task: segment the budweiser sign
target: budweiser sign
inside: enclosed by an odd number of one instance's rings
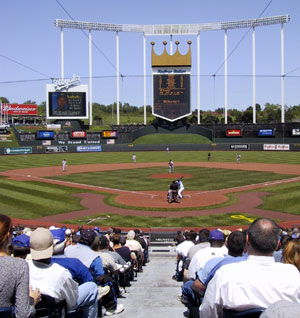
[[[2,104],[2,114],[5,115],[37,115],[37,105],[27,104]]]

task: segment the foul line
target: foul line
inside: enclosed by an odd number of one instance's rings
[[[247,185],[229,188],[226,188],[217,190],[213,190],[198,192],[188,195],[191,196],[196,195],[209,193],[213,192],[228,191],[236,189],[241,189],[257,186],[259,187],[261,184],[261,187],[270,186],[278,184],[288,183],[291,182],[300,181],[300,177],[295,177],[293,178],[285,179],[268,182],[264,182],[260,183]]]
[[[158,196],[158,195],[147,193],[137,191],[133,191],[118,189],[105,187],[92,185],[77,183],[68,181],[64,181],[55,179],[51,179],[33,176],[29,175],[15,174],[9,174],[9,176],[15,176],[24,178],[33,179],[39,180],[46,183],[52,183],[65,184],[83,186],[89,188],[103,189],[108,190],[119,192],[128,193],[138,194],[147,195],[151,196],[151,198]]]

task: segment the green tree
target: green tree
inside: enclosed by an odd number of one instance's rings
[[[36,101],[28,100],[22,103],[25,104],[32,104],[33,105],[38,103]]]
[[[0,97],[1,102],[4,103],[9,103],[9,100],[5,97]]]

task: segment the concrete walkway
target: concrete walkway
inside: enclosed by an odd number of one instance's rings
[[[125,310],[123,313],[113,316],[117,318],[149,318],[184,317],[183,313],[186,309],[176,297],[181,294],[181,287],[182,283],[171,280],[175,270],[175,253],[169,256],[159,255],[150,255],[151,259],[147,266],[143,267],[143,273],[138,273],[138,276],[135,281],[131,282],[131,287],[127,287],[127,293],[124,294],[126,298],[122,298],[118,299],[118,302],[124,304]]]

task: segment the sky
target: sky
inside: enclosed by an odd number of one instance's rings
[[[121,24],[196,24],[256,19],[265,10],[261,17],[266,17],[289,14],[291,19],[289,23],[284,24],[285,71],[290,76],[285,78],[285,105],[300,105],[300,0],[294,0],[176,0],[109,0],[1,0],[0,5],[1,18],[0,23],[0,96],[6,97],[10,102],[23,103],[29,99],[38,103],[46,100],[46,84],[51,84],[51,78],[60,78],[60,29],[54,26],[55,19],[64,19],[71,20],[66,11],[76,20],[94,22]],[[280,50],[281,24],[256,28],[256,74],[261,76],[256,79],[256,102],[263,106],[268,103],[281,104],[281,55]],[[247,29],[228,30],[228,54],[241,41],[228,60],[228,108],[236,108],[242,110],[252,105],[252,78],[246,75],[252,75],[252,32]],[[200,34],[201,109],[206,110],[224,106],[224,31],[205,31]],[[114,32],[92,31],[92,37],[97,47],[92,49],[93,75],[93,102],[107,105],[116,101],[116,36]],[[143,105],[143,37],[141,33],[130,33],[124,32],[119,34],[120,60],[120,72],[123,76],[120,82],[120,100],[139,107]],[[65,77],[80,76],[82,84],[88,84],[89,68],[88,38],[79,30],[64,29]],[[191,109],[197,108],[197,36],[173,36],[173,41],[180,40],[179,48],[181,53],[186,54],[188,48],[187,41],[192,40]],[[146,37],[147,81],[147,104],[152,105],[151,41],[156,41],[155,50],[159,55],[162,51],[164,40],[170,42],[169,36]]]

